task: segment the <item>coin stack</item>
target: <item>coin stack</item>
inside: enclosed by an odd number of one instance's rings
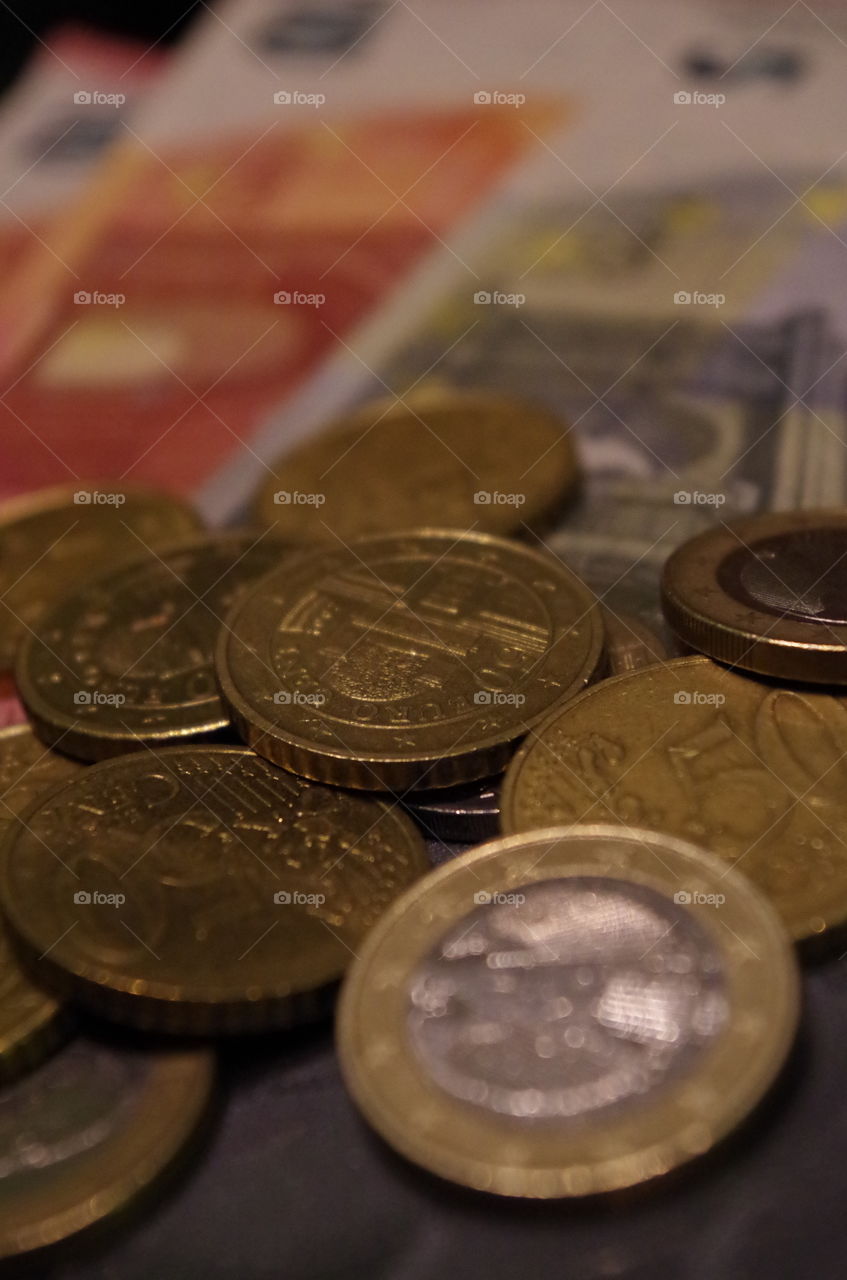
[[[117,486],[41,493],[0,510],[0,647],[29,722],[0,732],[1,1073],[22,1129],[6,1128],[0,1256],[51,1244],[121,1207],[175,1158],[201,1123],[213,1087],[213,1039],[284,1029],[329,1015],[346,969],[337,1020],[339,1059],[351,1094],[375,1129],[406,1157],[443,1177],[491,1193],[533,1197],[581,1196],[648,1180],[711,1148],[757,1105],[786,1061],[798,1020],[798,971],[791,939],[807,944],[847,924],[847,851],[840,833],[847,637],[841,564],[847,557],[847,514],[805,512],[749,518],[699,536],[669,557],[661,589],[667,622],[690,655],[676,658],[645,619],[613,613],[537,536],[576,493],[577,468],[565,425],[538,408],[478,391],[431,389],[404,404],[369,404],[278,463],[255,502],[256,526],[208,533],[176,499]],[[16,1157],[23,1133],[45,1152],[36,1169]],[[133,1048],[91,1027],[131,1026]],[[521,474],[515,453],[548,459]]]

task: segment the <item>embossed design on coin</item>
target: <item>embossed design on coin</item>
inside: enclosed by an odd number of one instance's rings
[[[16,650],[30,629],[36,626],[58,595],[73,591],[94,574],[102,573],[165,545],[200,531],[200,518],[186,505],[170,495],[119,485],[97,485],[82,483],[77,489],[61,486],[8,501],[0,506],[0,671],[12,668]]]
[[[456,1097],[498,1113],[530,1120],[573,1117],[634,1102],[695,1067],[703,1049],[725,1025],[728,1015],[719,951],[705,930],[686,910],[650,888],[608,878],[575,877],[526,885],[474,910],[453,927],[419,968],[411,981],[409,1029],[415,1049],[435,1081]]]
[[[0,1258],[15,1255],[64,1239],[124,1206],[176,1156],[199,1122],[208,1103],[213,1077],[213,1058],[208,1052],[186,1053],[122,1051],[92,1041],[76,1040],[32,1073],[0,1094]]]
[[[774,903],[792,934],[801,939],[847,922],[847,839],[844,834],[847,773],[842,747],[847,733],[847,699],[818,692],[788,689],[725,670],[706,658],[679,659],[598,684],[542,725],[514,758],[503,785],[502,820],[506,831],[528,830],[547,822],[604,821],[647,824],[680,837],[699,841],[752,878]]]
[[[278,460],[255,500],[257,518],[290,537],[331,542],[418,526],[471,527],[503,535],[539,523],[572,492],[577,478],[576,460],[565,423],[540,406],[488,392],[432,387],[417,389],[401,401],[385,399],[368,403]]]
[[[137,748],[181,739],[210,737],[229,723],[217,693],[213,663],[214,645],[224,617],[241,592],[283,561],[287,553],[280,542],[262,532],[240,531],[204,537],[163,551],[162,558],[144,560],[93,582],[55,608],[21,647],[17,678],[23,700],[41,738],[82,759],[95,760]]]
[[[609,674],[615,675],[640,669],[651,664],[668,660],[671,655],[660,637],[639,619],[627,614],[617,614],[604,607],[603,613],[606,638],[606,652]]]
[[[847,683],[847,617],[844,604],[847,581],[847,514],[843,511],[802,511],[761,515],[726,524],[699,536],[676,550],[666,564],[662,582],[663,606],[668,621],[683,641],[714,658],[764,675],[821,683]]]
[[[752,884],[699,847],[646,829],[599,824],[544,829],[491,842],[441,866],[400,898],[368,936],[344,983],[337,1019],[339,1053],[346,1084],[370,1123],[401,1153],[443,1177],[499,1194],[549,1197],[611,1190],[659,1175],[710,1148],[754,1108],[781,1068],[797,1026],[798,974],[790,943],[773,910]]]
[[[115,1018],[170,1030],[225,1031],[284,1024],[325,1011],[327,987],[339,977],[366,931],[400,891],[429,869],[423,842],[409,819],[376,801],[308,783],[276,769],[246,749],[185,747],[126,756],[94,766],[26,812],[26,822],[5,845],[0,892],[9,921],[46,981]]]
[[[280,765],[318,779],[366,789],[444,786],[497,772],[509,756],[511,744],[550,709],[582,688],[598,666],[603,625],[591,592],[563,566],[548,554],[492,537],[424,529],[405,535],[375,538],[305,556],[268,579],[235,609],[219,642],[217,664],[222,695],[246,741]]]

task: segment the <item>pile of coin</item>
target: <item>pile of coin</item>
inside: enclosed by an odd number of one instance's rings
[[[847,853],[841,820],[845,787],[847,632],[841,564],[847,561],[847,514],[803,512],[725,523],[676,550],[665,566],[661,597],[682,658],[641,618],[616,615],[536,535],[540,519],[572,496],[577,472],[565,429],[545,412],[482,393],[436,389],[403,406],[369,405],[278,464],[255,505],[259,526],[204,533],[192,512],[172,498],[118,488],[40,493],[0,510],[0,646],[29,722],[0,733],[0,1070],[8,1122],[0,1147],[0,1256],[52,1243],[122,1206],[174,1158],[200,1125],[213,1084],[211,1038],[281,1029],[329,1015],[346,969],[337,1025],[340,1061],[350,1091],[373,1126],[405,1156],[444,1177],[496,1194],[549,1197],[602,1192],[651,1178],[709,1149],[755,1107],[779,1072],[793,1041],[800,1001],[794,948],[847,925]],[[434,525],[433,484],[392,485],[385,451],[397,450],[397,475],[426,453],[428,435],[450,459],[449,526]],[[527,512],[497,499],[514,480],[502,434],[508,429],[549,445],[550,467],[525,476]],[[78,1009],[134,1031],[133,1047],[73,1033]],[[483,502],[464,476],[471,460],[493,487]],[[30,1141],[42,1144],[37,1169],[15,1155]],[[76,1113],[91,1132],[65,1132]]]

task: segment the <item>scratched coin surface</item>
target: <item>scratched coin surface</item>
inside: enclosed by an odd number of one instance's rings
[[[778,916],[752,883],[697,846],[646,830],[600,824],[548,829],[491,842],[440,868],[398,900],[367,939],[345,982],[339,1007],[338,1040],[343,1073],[352,1095],[376,1130],[403,1154],[437,1174],[479,1189],[508,1195],[544,1197],[590,1194],[647,1180],[709,1149],[755,1107],[782,1066],[796,1029],[798,1002],[797,964]]]
[[[805,939],[847,922],[847,768],[843,745],[847,737],[847,698],[774,684],[729,671],[702,657],[693,656],[599,683],[545,723],[517,754],[506,774],[501,801],[503,829],[512,833],[555,822],[605,821],[646,825],[702,844],[753,879],[774,903],[794,938]]]
[[[4,928],[0,925],[0,1078],[8,1078],[36,1062],[56,1041],[62,1030],[61,1008],[54,999],[30,980],[19,964]],[[0,730],[0,844],[19,813],[45,791],[82,771],[84,766],[49,750],[37,740],[27,726],[15,726]]]
[[[422,839],[409,818],[369,798],[311,784],[277,769],[244,748],[172,747],[154,753],[136,753],[92,766],[25,812],[25,821],[3,847],[0,896],[8,922],[46,984],[117,1020],[174,1031],[224,1032],[283,1025],[322,1014],[329,1005],[329,988],[341,975],[363,936],[394,897],[429,868]]]
[[[92,576],[201,530],[202,522],[189,506],[168,494],[104,482],[99,485],[82,481],[76,489],[64,485],[0,503],[0,670],[12,669],[19,644],[60,595],[70,592]]]
[[[262,531],[243,530],[208,536],[164,550],[161,558],[147,559],[95,580],[52,610],[22,645],[16,672],[20,694],[40,738],[81,759],[95,760],[134,749],[211,736],[226,728],[228,720],[217,693],[213,662],[214,645],[224,617],[240,593],[285,560],[287,552],[279,541]]]
[[[662,603],[668,622],[684,642],[709,656],[753,672],[798,681],[847,684],[847,510],[832,511],[807,510],[764,514],[723,524],[687,542],[673,553],[665,565],[662,584]]]
[[[242,736],[255,750],[292,771],[339,785],[370,789],[408,789],[446,786],[498,773],[511,754],[511,745],[552,708],[582,689],[597,668],[602,648],[602,618],[592,595],[580,580],[548,553],[494,537],[438,529],[366,539],[303,556],[250,593],[230,615],[218,644],[217,667],[222,695]]]
[[[179,1052],[120,1049],[92,1040],[77,1039],[19,1082],[0,1090],[0,1258],[18,1255],[62,1240],[123,1208],[177,1157],[197,1128],[208,1105],[213,1082],[213,1055],[207,1051]]]
[[[468,527],[504,535],[537,524],[569,495],[577,480],[576,458],[568,435],[569,425],[538,405],[490,393],[438,387],[412,392],[402,403],[392,398],[370,402],[327,428],[324,433],[279,459],[256,499],[257,518],[288,536],[331,541],[419,526]]]

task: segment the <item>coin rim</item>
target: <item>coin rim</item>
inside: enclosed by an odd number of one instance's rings
[[[586,654],[569,686],[548,706],[513,731],[505,730],[449,751],[362,752],[316,744],[294,733],[285,734],[257,708],[251,704],[235,683],[229,649],[235,641],[242,613],[251,607],[255,598],[272,585],[272,574],[245,595],[226,618],[217,643],[215,665],[222,701],[243,740],[256,752],[286,770],[319,782],[362,790],[440,789],[500,773],[511,756],[511,747],[550,714],[581,691],[603,660],[604,628],[601,608],[594,593],[561,559],[551,552],[492,534],[430,527],[424,527],[366,536],[344,545],[343,550],[356,555],[359,549],[398,539],[437,539],[457,546],[468,543],[505,549],[508,553],[530,557],[548,570],[563,575],[576,598],[586,604],[577,621],[587,629]],[[323,547],[297,559],[298,572],[308,568],[325,556],[337,554],[337,548]]]
[[[437,869],[397,900],[368,936],[342,987],[337,1018],[337,1046],[346,1087],[371,1125],[402,1155],[444,1178],[496,1194],[542,1198],[584,1195],[613,1190],[652,1178],[708,1150],[751,1112],[773,1083],[791,1047],[799,1016],[799,976],[793,950],[775,911],[752,883],[709,853],[674,837],[602,824],[577,824],[538,830],[489,842]],[[715,908],[701,903],[686,906],[722,953],[733,1013],[726,1031],[708,1048],[699,1068],[664,1095],[622,1118],[608,1118],[596,1133],[535,1134],[538,1152],[526,1156],[534,1134],[519,1132],[504,1119],[461,1103],[427,1077],[409,1043],[406,1027],[408,977],[448,930],[468,912],[469,890],[507,891],[528,883],[573,875],[604,874],[646,885],[666,896],[680,884],[666,862],[680,864],[690,888],[725,891],[734,932],[715,921]],[[609,857],[603,849],[568,853],[567,846],[573,836],[620,844],[618,857]],[[642,847],[662,851],[649,865],[627,865],[626,845]],[[751,1031],[744,1016],[750,1009],[762,1013],[763,1030]],[[679,1110],[695,1132],[696,1142],[672,1121]],[[743,935],[750,927],[757,936],[761,957],[747,947]],[[703,1085],[711,1089],[710,1112],[704,1120]],[[599,1151],[596,1160],[585,1159],[579,1144],[590,1151],[592,1141]],[[535,859],[526,870],[519,863],[521,850]],[[507,1154],[517,1138],[524,1160]],[[550,848],[537,860],[538,845],[550,841]]]
[[[812,527],[839,528],[847,534],[847,512],[831,508],[784,512],[770,512],[743,518],[706,530],[675,549],[664,565],[661,582],[662,607],[669,626],[686,643],[710,657],[759,674],[826,684],[847,679],[847,626],[808,622],[757,609],[732,599],[720,584],[717,575],[728,553],[774,534],[807,530]],[[843,635],[843,642],[822,640],[822,633]]]

